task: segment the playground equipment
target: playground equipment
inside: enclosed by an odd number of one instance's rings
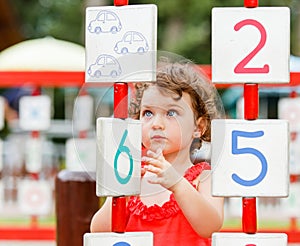
[[[86,74],[82,71],[76,72],[68,72],[60,71],[43,72],[0,72],[0,77],[1,85],[5,86],[18,85],[23,85],[23,81],[27,80],[38,86],[70,86],[68,85],[82,86],[86,82],[84,78]],[[251,240],[260,240],[260,236],[264,241],[265,235],[257,234],[256,205],[256,194],[252,194],[251,197],[243,197],[243,233],[240,239],[243,243],[251,237]],[[263,82],[260,80],[252,84],[244,84],[245,108],[245,120],[256,120],[258,115],[258,82]],[[127,118],[127,106],[126,101],[128,87],[126,83],[114,83],[115,91],[115,118]],[[113,231],[119,232],[124,232],[124,208],[125,200],[123,196],[114,198],[114,211]],[[269,82],[269,84],[262,84],[259,86],[294,86],[299,85],[300,77],[299,73],[290,73],[290,84],[276,84],[277,81]],[[224,245],[234,244],[233,240],[238,234],[233,235],[228,235],[228,239],[224,239],[222,234],[216,236],[216,240],[227,240]],[[288,241],[299,241],[299,232],[292,231],[288,233]],[[286,244],[286,238],[282,235],[276,235],[270,240],[274,240],[274,244],[278,245],[276,240],[278,239],[282,245]],[[27,231],[36,233],[36,235],[42,235],[43,231],[36,228],[29,228]],[[253,5],[255,1],[245,1],[245,7],[253,7],[257,7],[257,3]],[[63,186],[70,186],[73,181],[78,182],[70,178],[70,180],[65,180],[66,183],[62,183]],[[209,66],[200,66],[210,75],[212,74]],[[85,179],[88,184],[84,189],[90,189],[95,183],[90,184],[90,179]],[[85,216],[90,217],[93,212],[85,208]],[[54,239],[54,231],[53,227],[47,237]],[[62,235],[63,230],[60,226],[57,230],[57,235]],[[286,187],[280,187],[281,194],[286,194]],[[217,87],[224,87],[232,85],[231,84],[218,84]],[[285,125],[284,129],[280,128],[281,137],[285,137],[284,134]],[[26,234],[15,229],[13,232],[23,234],[24,238]],[[75,185],[80,189],[83,183],[79,183]],[[76,203],[79,200],[84,200],[84,197],[76,198]],[[96,235],[92,235],[90,240],[95,240]],[[4,235],[8,231],[3,230],[0,235]],[[73,234],[64,233],[65,236],[75,235]],[[95,200],[93,200],[93,204],[99,203]],[[85,220],[85,230],[87,229],[87,224]],[[76,223],[73,220],[68,223]],[[264,127],[259,129],[265,131]],[[60,207],[60,202],[56,205]],[[83,233],[77,231],[76,234]],[[148,239],[151,235],[146,235]],[[251,145],[252,149],[255,146]],[[74,196],[69,199],[74,199]],[[72,216],[73,219],[77,216]],[[70,230],[77,230],[73,228]],[[123,239],[118,237],[119,240]],[[119,235],[125,235],[122,233]],[[250,2],[252,3],[248,6]],[[95,209],[95,207],[90,209]],[[248,124],[249,122],[244,123]]]
[[[212,171],[213,179],[212,190],[214,196],[238,196],[243,197],[243,233],[234,234],[218,233],[213,234],[213,245],[238,245],[242,243],[248,245],[254,245],[254,243],[272,243],[283,245],[287,245],[287,235],[283,233],[269,234],[268,235],[257,233],[256,202],[256,196],[279,196],[284,197],[288,196],[288,186],[289,182],[288,169],[288,125],[286,121],[258,121],[258,82],[265,83],[289,83],[289,8],[258,8],[258,1],[249,1],[245,0],[243,5],[247,8],[219,8],[213,9],[212,18],[212,81],[218,83],[244,83],[244,99],[245,109],[244,113],[245,121],[239,120],[214,120],[212,126]],[[127,160],[130,164],[130,169],[126,180],[118,178],[118,159],[116,155],[114,160],[110,160],[105,169],[112,173],[109,177],[116,176],[121,186],[119,186],[120,194],[115,192],[116,183],[110,186],[101,175],[97,180],[97,186],[104,184],[112,193],[96,193],[100,196],[105,195],[113,196],[112,221],[112,233],[105,236],[101,233],[97,235],[85,234],[85,245],[91,246],[101,242],[118,243],[118,239],[113,236],[115,232],[123,232],[123,240],[133,245],[138,245],[137,241],[127,238],[124,228],[125,220],[124,213],[117,218],[116,214],[120,215],[119,211],[124,211],[125,202],[120,203],[117,196],[128,195],[135,195],[138,189],[129,187],[130,191],[126,190],[123,186],[129,182],[133,171],[133,163],[129,147],[124,143],[128,133],[125,129],[122,137],[118,136],[120,144],[117,148],[117,153],[121,152],[120,148],[126,148]],[[260,40],[257,45],[252,31],[245,28],[249,26],[253,27],[260,33]],[[98,139],[100,150],[103,156],[111,155],[111,152],[105,151],[105,145]],[[247,165],[247,173],[242,170],[246,168],[236,166],[230,167],[227,163],[237,163],[240,161]],[[254,48],[242,58],[240,56],[246,48],[252,45],[254,39]],[[281,144],[271,147],[273,133],[277,133],[277,140]],[[275,50],[281,54],[279,60],[272,56],[272,50]],[[260,172],[252,165],[257,159],[260,164]],[[280,15],[279,21],[271,23],[268,19],[273,19]],[[271,159],[273,148],[277,149],[276,155]],[[278,184],[274,189],[269,189],[270,185]],[[111,78],[115,79],[117,73],[112,73]],[[243,159],[243,155],[249,156],[254,158]],[[104,126],[104,123],[97,125],[97,129]],[[100,138],[105,139],[107,135],[101,134]],[[283,144],[285,151],[279,151]],[[97,165],[104,165],[106,159]],[[120,97],[115,91],[115,99]],[[272,38],[280,36],[280,40]],[[253,66],[251,60],[255,60]],[[275,165],[281,162],[281,166]],[[147,242],[152,241],[149,237]],[[125,128],[127,123],[123,122]]]
[[[258,82],[264,83],[273,82],[289,83],[289,10],[285,8],[274,8],[258,9],[258,1],[250,1],[244,0],[245,9],[234,8],[230,9],[222,8],[213,9],[212,22],[212,63],[213,69],[212,82],[238,82],[245,81],[244,88],[244,117],[246,121],[239,120],[227,121],[214,121],[212,127],[212,142],[213,150],[212,155],[213,195],[222,196],[236,196],[243,197],[243,213],[242,217],[243,233],[213,233],[213,245],[238,245],[242,243],[246,245],[266,244],[271,243],[278,245],[287,245],[287,235],[282,233],[266,234],[257,233],[256,202],[256,196],[288,196],[288,186],[289,182],[288,173],[288,131],[287,122],[281,121],[272,122],[271,120],[258,121]],[[245,27],[252,26],[259,31],[260,40],[253,50],[242,58],[239,56],[244,52],[239,48],[248,47],[252,40],[256,40],[250,30]],[[272,159],[276,154],[276,145],[268,143],[273,137],[268,130],[278,132],[279,147],[283,152],[276,159]],[[274,13],[281,13],[280,23],[275,24],[275,26],[269,25],[265,18],[271,18]],[[267,52],[269,48],[282,54],[280,61]],[[278,43],[272,39],[273,33],[278,31],[283,39]],[[259,171],[253,167],[256,159],[249,158],[251,155],[255,156],[261,165]],[[238,168],[235,164],[246,165],[249,176],[242,171],[246,168]],[[267,186],[278,184],[279,180],[283,181],[272,192]],[[252,60],[259,56],[259,52],[263,53],[253,65],[251,64]],[[281,171],[275,170],[278,163],[282,163]],[[225,133],[224,142],[217,139]],[[227,56],[223,52],[229,52],[232,59]],[[233,169],[229,171],[230,167],[229,163],[233,163]],[[220,37],[226,32],[228,38]],[[242,32],[242,28],[247,30],[240,35],[236,34]],[[250,159],[243,159],[243,155]],[[226,24],[222,20],[227,19]],[[226,181],[221,179],[225,176]],[[280,74],[275,73],[280,70]],[[227,148],[228,140],[230,144]],[[267,39],[271,42],[266,43]],[[264,145],[268,146],[265,150]]]

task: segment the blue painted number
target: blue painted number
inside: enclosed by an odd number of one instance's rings
[[[133,169],[133,159],[129,149],[127,146],[124,146],[125,141],[128,134],[128,130],[126,129],[122,137],[116,153],[114,160],[114,172],[117,179],[119,183],[124,184],[128,183],[132,175]],[[119,157],[122,152],[125,152],[129,158],[130,165],[128,175],[125,177],[124,178],[120,176],[118,169],[118,161]]]
[[[112,245],[114,246],[130,246],[130,244],[126,242],[118,242],[114,244]]]
[[[249,132],[239,131],[235,130],[233,131],[232,132],[232,154],[236,155],[243,154],[250,154],[255,156],[260,160],[261,164],[261,171],[257,177],[255,179],[251,180],[245,180],[241,178],[236,174],[232,174],[232,179],[237,183],[244,186],[254,186],[261,182],[265,177],[267,172],[268,166],[265,156],[258,150],[254,148],[238,148],[238,137],[251,138],[256,138],[260,137],[264,135],[264,131]]]

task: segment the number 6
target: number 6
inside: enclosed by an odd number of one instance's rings
[[[130,179],[133,172],[133,158],[128,147],[126,146],[124,146],[125,140],[128,134],[128,130],[126,128],[123,135],[116,153],[114,160],[114,169],[115,175],[120,184],[124,184],[128,183]],[[119,175],[118,168],[118,161],[119,157],[122,152],[124,152],[128,155],[130,163],[130,166],[128,175],[124,178],[123,178]]]

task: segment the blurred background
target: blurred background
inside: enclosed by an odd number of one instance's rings
[[[49,36],[83,45],[85,35],[84,31],[85,9],[88,6],[113,5],[113,1],[103,0],[18,0],[11,1],[7,0],[2,0],[0,4],[1,18],[0,33],[1,31],[0,50],[2,50],[24,40],[44,37]],[[238,6],[243,6],[243,0],[204,0],[200,1],[194,0],[165,0],[163,1],[141,0],[131,1],[130,4],[156,4],[158,7],[158,49],[177,53],[185,57],[192,59],[195,63],[204,64],[210,64],[211,48],[210,40],[211,22],[211,9],[215,7]],[[295,55],[300,55],[300,30],[299,25],[300,2],[296,0],[259,0],[259,6],[288,6],[291,11],[291,53]]]
[[[29,86],[10,88],[4,87],[0,88],[0,93],[4,98],[4,125],[0,133],[2,158],[0,165],[0,230],[17,226],[32,228],[40,227],[55,228],[56,221],[55,202],[55,176],[62,170],[67,169],[75,171],[89,171],[88,163],[95,162],[86,156],[93,156],[95,151],[92,146],[95,135],[95,118],[101,116],[111,116],[113,112],[113,97],[112,88],[106,88],[54,87],[39,88],[39,94],[46,95],[51,101],[50,117],[51,121],[49,128],[39,133],[38,143],[32,131],[25,130],[18,124],[19,112],[19,101],[24,96],[34,95],[36,88]],[[79,63],[84,65],[85,27],[85,8],[90,6],[113,5],[113,1],[99,0],[0,0],[0,70],[6,70],[1,67],[1,58],[8,49],[29,40],[44,40],[49,37],[50,40],[65,41],[71,45],[75,45],[78,50]],[[213,7],[243,6],[243,0],[129,0],[129,4],[156,4],[158,8],[158,50],[172,52],[192,60],[195,64],[211,64],[211,11]],[[297,230],[300,216],[300,191],[298,177],[300,173],[300,140],[298,136],[299,127],[295,126],[291,140],[291,167],[293,180],[290,199],[263,199],[259,201],[261,208],[259,212],[261,226],[273,229]],[[296,72],[300,72],[300,0],[259,0],[259,6],[286,6],[290,8],[291,14],[291,69]],[[287,87],[260,88],[260,118],[268,119],[276,119],[281,117],[278,106],[282,98],[298,98],[299,87]],[[236,86],[227,88],[218,88],[228,118],[242,118],[240,104],[242,99],[243,87]],[[224,227],[240,227],[241,205],[240,200],[232,199],[226,202],[227,219]],[[92,113],[87,119],[86,127],[76,129],[72,122],[82,103],[77,100],[79,95],[87,96],[83,104],[88,106]],[[209,148],[205,145],[199,153],[200,157],[209,161]],[[38,169],[38,176],[34,175],[29,166],[35,162],[41,163]],[[298,104],[293,103],[292,110],[296,115],[300,115]],[[28,156],[28,147],[30,152],[34,152],[39,148],[39,156],[33,155]],[[63,55],[57,54],[57,62],[63,59]],[[32,187],[41,187],[35,191]],[[74,163],[79,163],[80,169]],[[300,125],[299,119],[295,124]],[[43,204],[42,208],[36,204]],[[86,143],[81,143],[84,138]]]

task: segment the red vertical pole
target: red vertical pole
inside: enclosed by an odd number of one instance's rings
[[[127,83],[115,83],[114,86],[114,118],[120,118],[124,119],[128,117],[128,87]],[[119,197],[113,197],[112,202],[112,231],[115,232],[125,232],[126,222],[126,198],[125,196],[121,196]]]
[[[247,120],[254,120],[258,118],[258,110],[259,106],[258,93],[258,85],[256,84],[245,84],[244,87],[244,118]],[[243,197],[242,202],[243,202],[242,217],[243,232],[252,234],[257,232],[257,227],[256,204],[256,198],[254,197]]]
[[[251,8],[258,7],[258,0],[244,0],[244,7]]]
[[[41,89],[38,87],[34,87],[36,88],[33,88],[31,95],[34,96],[40,96],[41,94]],[[36,130],[33,130],[31,133],[31,137],[34,139],[38,139],[40,136],[40,132]],[[38,180],[39,178],[39,173],[31,173],[31,178],[34,180]]]
[[[36,215],[31,215],[31,217],[30,224],[31,228],[37,228],[38,226],[38,216]],[[37,96],[41,95],[41,89],[39,87],[35,87],[32,91],[31,95],[33,96]],[[34,139],[38,139],[40,136],[40,132],[36,130],[32,130],[34,131],[31,131],[31,137]],[[36,172],[37,173],[30,173],[32,181],[33,180],[39,180],[40,174]]]
[[[247,120],[254,120],[258,118],[259,106],[258,84],[253,84],[246,83],[244,86],[244,118]],[[257,232],[257,225],[256,202],[256,197],[243,197],[242,200],[243,205],[242,210],[242,222],[243,232],[253,234]],[[258,0],[244,0],[244,7],[249,8],[253,8],[258,7]]]
[[[126,198],[125,196],[122,196],[118,197],[113,197],[112,200],[112,232],[118,232],[120,233],[125,232],[126,222]],[[119,83],[119,82],[114,84],[114,118],[120,118],[124,119],[128,117],[128,87],[127,83]],[[128,0],[114,0],[114,5],[117,6],[121,6],[128,5]]]
[[[79,134],[79,138],[84,139],[86,139],[88,134],[88,131],[86,130],[80,130],[78,136]],[[84,96],[88,95],[88,93],[85,88],[84,88],[80,91],[79,96]]]

